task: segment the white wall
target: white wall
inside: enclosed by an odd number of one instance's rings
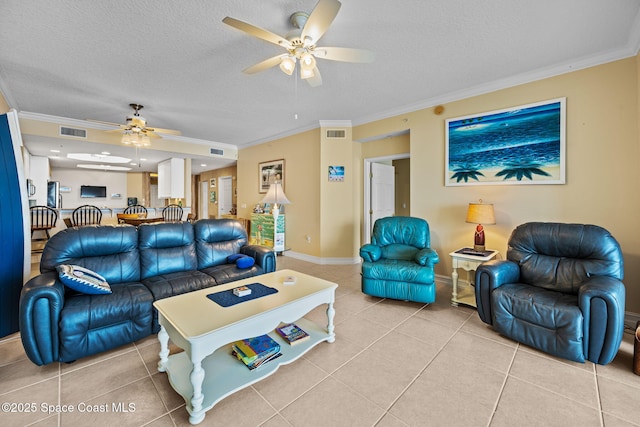
[[[127,174],[118,172],[109,172],[75,169],[51,169],[51,181],[59,181],[61,187],[70,187],[71,191],[61,193],[62,197],[62,209],[73,209],[79,206],[86,204],[94,205],[99,207],[116,208],[122,208],[126,207],[127,197]],[[107,186],[107,198],[80,198],[80,185],[86,185]],[[112,197],[113,194],[120,194],[120,198]]]

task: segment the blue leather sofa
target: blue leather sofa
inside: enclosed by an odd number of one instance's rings
[[[362,293],[378,297],[427,303],[435,302],[436,295],[434,271],[434,265],[439,262],[438,254],[430,246],[430,234],[428,222],[421,218],[397,216],[377,219],[374,225],[371,242],[361,247],[360,254],[363,260],[362,269]]]
[[[56,361],[68,362],[137,341],[159,330],[155,309],[152,305],[155,300],[232,281],[276,271],[276,254],[269,248],[247,244],[247,232],[238,221],[227,219],[214,220],[204,219],[193,223],[163,223],[143,224],[138,227],[128,225],[75,227],[63,230],[51,237],[44,249],[40,265],[41,274],[28,281],[22,289],[19,310],[21,338],[27,355],[34,364],[43,365]],[[62,285],[55,267],[62,264],[71,264],[86,268],[104,276],[113,293],[104,295],[89,295],[74,291]],[[255,258],[254,266],[242,269],[227,261],[227,256],[239,253]]]
[[[591,361],[605,366],[616,356],[622,339],[624,328],[625,290],[623,283],[623,257],[619,244],[606,229],[593,225],[552,223],[527,223],[517,227],[510,236],[506,260],[494,260],[481,265],[476,271],[476,301],[480,319],[505,336],[558,357],[578,362]]]

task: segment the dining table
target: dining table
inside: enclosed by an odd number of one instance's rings
[[[124,223],[136,226],[139,226],[140,224],[149,223],[161,222],[164,221],[164,217],[156,217],[152,218],[122,218],[122,221],[124,221]]]

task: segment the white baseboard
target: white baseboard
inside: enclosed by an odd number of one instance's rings
[[[306,254],[300,253],[293,251],[284,251],[281,256],[285,256],[309,262],[321,265],[349,265],[358,264],[362,261],[359,257],[349,258],[351,257],[343,258],[325,258],[313,256]]]

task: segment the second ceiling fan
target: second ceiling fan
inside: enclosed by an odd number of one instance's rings
[[[300,67],[300,77],[305,80],[312,86],[318,86],[322,84],[322,80],[315,58],[356,63],[368,63],[374,60],[375,54],[368,50],[338,47],[317,47],[317,42],[327,30],[337,15],[342,4],[337,0],[320,0],[310,14],[303,12],[297,12],[291,15],[290,20],[293,26],[297,29],[285,36],[281,36],[269,31],[230,17],[224,17],[223,22],[250,35],[277,45],[283,47],[287,52],[267,59],[242,71],[248,74],[254,74],[279,65],[283,72],[291,76],[295,70],[297,63]]]

